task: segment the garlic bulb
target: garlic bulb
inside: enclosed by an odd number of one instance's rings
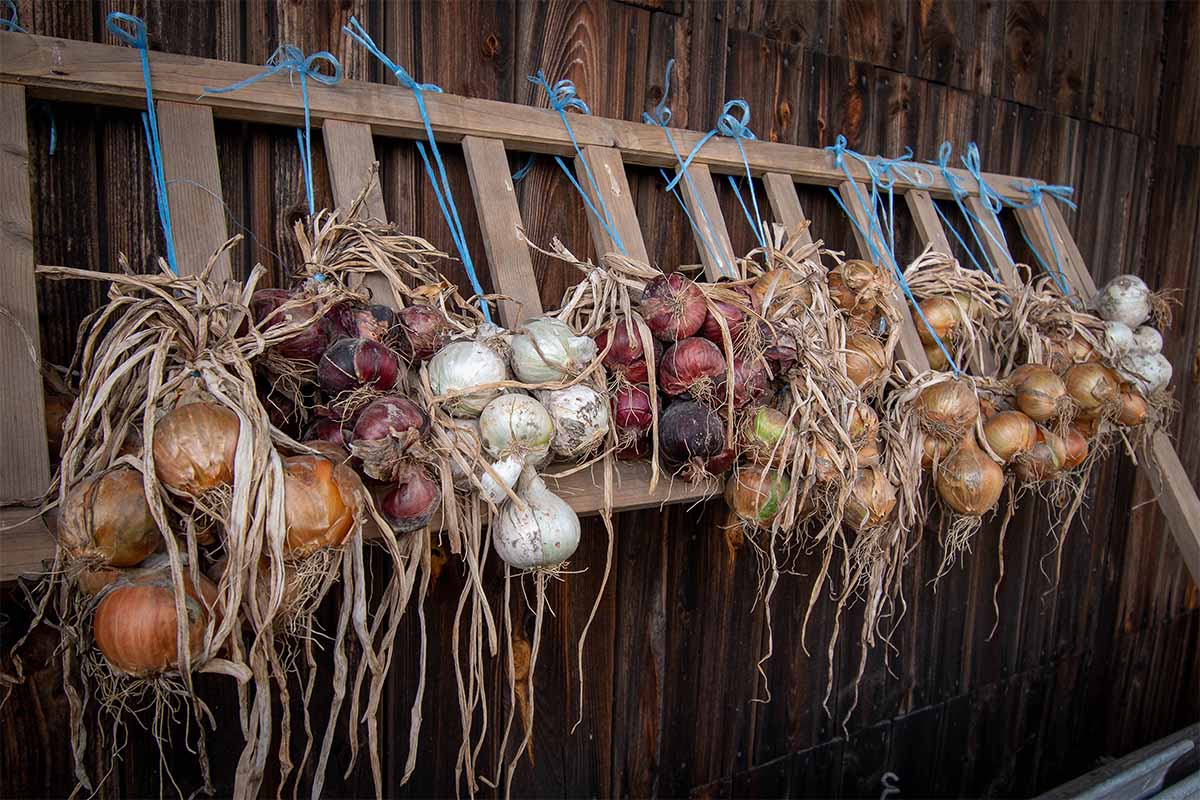
[[[1143,324],[1151,315],[1150,290],[1139,277],[1132,275],[1122,275],[1113,279],[1102,288],[1095,299],[1095,304],[1098,315],[1105,320],[1123,322],[1131,328],[1135,328]]]
[[[570,327],[557,319],[542,317],[526,321],[519,332],[511,338],[511,361],[514,372],[521,381],[528,383],[542,383],[557,382],[576,375],[595,359],[597,352],[595,342],[589,337],[575,336]]]
[[[1133,330],[1123,322],[1115,321],[1107,321],[1105,325],[1104,341],[1107,347],[1115,356],[1119,357],[1135,349],[1136,343]]]
[[[543,462],[549,453],[554,434],[554,424],[547,410],[533,397],[522,394],[507,394],[496,398],[489,403],[480,416],[480,429],[481,441],[486,452],[497,459],[512,455],[523,457],[525,465],[535,466]]]
[[[1135,352],[1127,353],[1119,362],[1116,369],[1122,379],[1135,385],[1144,397],[1148,398],[1165,388],[1170,382],[1173,371],[1172,363],[1160,353]]]
[[[509,379],[510,375],[504,359],[493,349],[477,341],[455,341],[446,345],[429,360],[427,367],[431,389],[437,395],[445,395],[454,392],[468,390]],[[501,392],[500,388],[489,388],[459,396],[446,403],[444,407],[449,413],[459,417],[478,417],[487,404]]]
[[[608,402],[589,386],[578,384],[559,390],[538,392],[538,397],[551,416],[554,424],[554,437],[550,448],[554,453],[565,458],[574,458],[588,453],[602,441],[609,428]]]
[[[550,491],[533,469],[528,467],[521,473],[517,493],[523,503],[507,502],[493,526],[493,544],[498,556],[508,565],[521,570],[557,566],[570,557],[578,547],[581,531],[579,517],[566,502]]]
[[[492,473],[485,470],[480,474],[481,496],[489,502],[499,504],[509,497],[507,490],[515,486],[525,465],[525,460],[523,456],[516,454],[511,454],[491,464]],[[494,478],[492,472],[496,473]]]
[[[1149,326],[1141,326],[1132,333],[1136,348],[1140,352],[1149,354],[1160,353],[1162,349],[1163,341],[1161,334],[1155,329]]]

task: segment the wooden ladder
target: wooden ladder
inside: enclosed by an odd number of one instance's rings
[[[6,306],[33,339],[31,347],[14,335],[0,338],[0,365],[6,378],[0,409],[10,421],[0,453],[0,500],[39,496],[50,480],[37,352],[37,317],[25,109],[27,95],[103,105],[136,106],[145,101],[138,53],[128,48],[0,32],[0,133],[10,145],[0,152],[0,178],[12,198],[0,210],[0,289]],[[631,258],[649,260],[626,175],[626,164],[677,169],[674,153],[661,129],[633,122],[584,116],[572,118],[582,157],[577,157],[560,119],[553,112],[500,102],[438,94],[426,98],[431,122],[440,140],[462,144],[494,289],[513,299],[499,304],[500,321],[510,327],[543,312],[528,246],[518,233],[522,220],[508,166],[507,149],[572,156],[582,186],[599,193]],[[204,85],[228,85],[258,73],[257,66],[155,53],[151,58],[169,200],[176,219],[188,220],[175,231],[179,271],[194,275],[228,236],[223,209],[203,187],[220,192],[220,170],[214,133],[214,116],[274,124],[301,125],[301,110],[285,75],[265,79],[234,93],[202,96]],[[345,208],[365,185],[375,160],[373,136],[423,139],[423,124],[410,91],[380,84],[346,81],[334,87],[310,86],[311,119],[321,127],[336,205]],[[743,144],[753,174],[762,179],[774,220],[793,231],[805,221],[795,183],[835,187],[860,226],[855,232],[863,257],[870,257],[868,211],[845,174],[822,149],[755,141]],[[688,168],[690,180],[680,181],[684,200],[698,226],[696,234],[707,278],[716,279],[734,255],[715,189],[713,174],[741,174],[744,167],[736,143],[718,138],[708,142]],[[1142,461],[1194,579],[1200,580],[1200,501],[1165,433],[1158,433]],[[651,493],[649,464],[624,462],[619,467],[613,502],[619,511],[702,499],[718,489],[663,479]],[[2,534],[1,581],[36,569],[53,553],[52,537],[38,517]],[[946,180],[937,175],[929,186],[898,178],[894,188],[903,194],[921,239],[947,255],[951,248],[934,209],[934,197],[951,197]],[[1047,205],[1054,237],[1075,289],[1087,297],[1096,288],[1059,211]],[[581,515],[601,508],[600,475],[584,469],[553,486]],[[902,295],[893,298],[902,321],[900,355],[921,369],[929,365]],[[983,242],[1009,286],[1019,281],[1010,253],[989,236]],[[1018,211],[1018,221],[1039,251],[1048,255],[1050,244],[1039,216]],[[976,194],[965,199],[971,211],[995,232],[1000,223]],[[387,220],[382,194],[377,185],[368,194],[364,211],[369,217]],[[615,249],[605,227],[589,217],[591,236],[600,254]],[[985,175],[1009,199],[1022,199],[1009,176]],[[702,133],[672,129],[679,149],[689,152]],[[28,508],[0,511],[0,525],[29,517]],[[228,279],[233,271],[226,253],[212,275],[218,280]],[[870,176],[855,162],[849,175],[862,186]],[[583,177],[583,159],[596,179],[595,191]],[[965,172],[952,170],[965,186],[975,183]]]

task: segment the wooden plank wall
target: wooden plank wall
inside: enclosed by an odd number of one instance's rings
[[[1200,717],[1200,601],[1144,485],[1125,461],[1097,474],[1091,509],[1069,535],[1061,583],[1053,588],[1043,576],[1045,510],[1022,507],[1006,541],[999,630],[990,640],[998,532],[985,528],[968,560],[933,592],[927,584],[938,562],[932,544],[915,556],[891,675],[878,652],[868,662],[859,705],[845,732],[820,709],[829,667],[797,646],[808,583],[786,579],[775,596],[774,657],[766,666],[774,702],[757,705],[754,660],[764,635],[761,609],[749,612],[755,581],[752,556],[722,533],[720,505],[633,512],[619,518],[612,580],[588,639],[583,725],[570,736],[577,711],[574,647],[599,586],[605,543],[602,525],[587,521],[578,562],[589,570],[554,586],[538,677],[536,763],[521,770],[514,791],[523,795],[878,796],[883,772],[894,772],[904,796],[1031,794],[1086,771],[1102,756],[1119,756]],[[396,61],[452,92],[546,106],[527,74],[572,78],[596,114],[634,120],[661,98],[666,61],[677,59],[671,99],[675,125],[707,130],[726,98],[745,97],[760,138],[826,146],[841,132],[856,150],[934,157],[941,139],[979,142],[988,169],[1078,186],[1082,210],[1066,217],[1098,282],[1126,270],[1187,291],[1166,351],[1175,364],[1177,398],[1193,413],[1200,402],[1200,61],[1187,37],[1200,27],[1200,5],[1130,1],[1105,8],[1067,2],[688,2],[684,0],[463,2],[450,14],[436,4],[366,0],[215,2],[18,0],[21,22],[36,33],[108,41],[102,15],[113,8],[146,17],[153,49],[261,64],[281,41],[335,53],[350,78],[395,81],[339,33],[354,13]],[[47,115],[35,107],[29,115],[36,257],[40,262],[109,269],[123,252],[139,270],[162,249],[137,113],[54,105],[59,151],[49,156]],[[215,135],[230,231],[251,234],[231,258],[235,275],[261,260],[281,284],[294,251],[289,230],[305,201],[293,131],[217,121]],[[26,660],[34,676],[0,708],[0,728],[26,734],[0,737],[0,795],[63,795],[69,788],[66,709],[46,632]],[[444,569],[429,596],[430,664],[418,775],[398,796],[449,795],[459,730],[446,640],[462,578]],[[535,241],[558,235],[576,254],[593,255],[585,212],[556,166],[542,161],[515,190],[523,220]],[[388,217],[446,249],[452,245],[411,144],[376,141]],[[629,170],[646,249],[666,268],[701,260],[686,221],[651,170]],[[55,364],[68,361],[77,323],[102,297],[96,286],[40,282],[42,352]],[[159,791],[156,754],[136,728],[108,796],[151,796]],[[853,248],[851,231],[827,190],[799,188],[813,235],[838,248]],[[451,181],[474,257],[486,264],[461,149],[445,147]],[[533,254],[543,306],[555,306],[571,276],[549,258]],[[835,652],[833,712],[845,711],[857,649],[848,641]],[[754,241],[726,184],[717,187],[735,252],[748,250]],[[407,709],[416,655],[399,646],[390,708]],[[332,766],[326,791],[333,796],[369,792],[370,774],[362,762],[348,780]],[[810,646],[830,636],[833,609],[823,600],[809,628]],[[314,146],[317,205],[333,200],[322,148]],[[12,594],[4,596],[6,643],[25,622]],[[389,736],[386,774],[399,776],[406,737]],[[1176,422],[1176,441],[1200,441],[1195,412]],[[899,255],[916,255],[915,231],[901,220]],[[1184,447],[1180,453],[1193,478],[1200,476],[1200,448]],[[391,731],[406,731],[408,710],[398,710]],[[227,703],[217,702],[224,724],[237,729]]]

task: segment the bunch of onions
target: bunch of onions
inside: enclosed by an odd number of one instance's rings
[[[446,345],[429,360],[427,367],[431,390],[437,395],[446,395],[460,392],[464,393],[445,402],[443,407],[452,415],[467,418],[478,417],[485,407],[500,393],[501,389],[491,385],[510,379],[507,362],[496,350],[479,341],[455,341]]]
[[[156,475],[162,483],[176,492],[198,499],[217,487],[232,484],[240,426],[235,413],[211,401],[198,401],[177,406],[158,421],[154,431],[153,448]]]
[[[693,398],[708,401],[716,400],[716,389],[723,381],[726,374],[726,361],[719,348],[709,340],[697,337],[682,339],[667,349],[659,366],[658,379],[659,387],[669,396],[688,394]]]
[[[603,363],[610,373],[620,381],[635,384],[644,384],[648,382],[648,368],[644,345],[635,328],[628,324],[624,321],[619,321],[612,326],[602,331],[596,336],[595,341],[598,352],[604,352]],[[656,365],[660,359],[663,351],[662,344],[655,337],[652,341],[653,350],[651,357]]]
[[[883,524],[894,511],[897,501],[896,490],[880,467],[868,466],[859,469],[851,486],[851,490],[846,501],[843,522],[854,531],[863,532],[877,528]]]
[[[397,323],[397,315],[393,309],[385,305],[375,304],[360,307],[347,304],[338,304],[327,315],[331,323],[333,338],[362,338],[385,344],[391,341]]]
[[[484,450],[495,460],[491,473],[485,471],[482,481],[484,498],[497,503],[508,493],[498,485],[496,481],[511,489],[526,466],[536,467],[548,457],[555,433],[553,420],[544,406],[532,397],[522,394],[506,394],[494,399],[484,410],[480,417],[480,440]]]
[[[661,453],[668,462],[675,465],[695,464],[701,466],[705,461],[718,455],[725,449],[725,428],[720,416],[709,408],[694,401],[677,401],[668,407],[662,414],[659,425],[659,443]]]
[[[958,304],[951,298],[940,295],[935,295],[922,300],[919,304],[921,315],[913,312],[913,321],[921,341],[928,351],[931,347],[941,353],[937,344],[938,340],[948,346],[956,337],[962,317]]]
[[[1078,416],[1082,418],[1114,418],[1119,415],[1121,407],[1121,393],[1120,382],[1115,373],[1101,364],[1092,362],[1076,364],[1066,371],[1062,378],[1067,392],[1078,408]]]
[[[922,389],[915,399],[914,408],[919,425],[923,431],[948,441],[959,441],[975,424],[980,412],[978,399],[970,380],[949,378],[929,385]]]
[[[876,386],[880,383],[890,366],[885,350],[879,340],[867,333],[856,333],[846,338],[845,352],[846,374],[859,388],[867,388]]]
[[[400,361],[398,355],[386,345],[371,339],[359,338],[345,338],[337,341],[326,350],[318,366],[318,382],[322,390],[329,396],[335,396],[343,392],[369,387],[378,391],[388,391],[394,387],[400,371]]]
[[[979,516],[994,508],[1000,497],[1004,484],[1004,471],[995,461],[976,445],[972,437],[964,439],[963,444],[940,465],[935,482],[939,497],[956,512],[965,516]]]
[[[1021,411],[1010,410],[997,413],[986,420],[983,425],[983,435],[990,450],[1006,464],[1032,449],[1038,442],[1038,429],[1036,423]]]
[[[558,382],[576,376],[592,363],[597,354],[597,345],[590,337],[576,336],[569,326],[552,316],[525,320],[520,331],[511,337],[511,363],[513,371],[522,382],[533,384]]]
[[[387,395],[374,400],[361,411],[354,425],[350,446],[352,454],[361,460],[365,472],[373,479],[388,481],[394,479],[396,468],[412,447],[428,435],[430,424],[429,416],[412,401],[400,395]]]
[[[1063,439],[1044,427],[1039,427],[1036,443],[1028,451],[1016,457],[1013,463],[1015,473],[1020,480],[1026,483],[1038,483],[1053,478],[1064,469],[1068,459],[1067,446]]]
[[[312,320],[308,325],[273,347],[274,351],[288,359],[316,363],[328,347],[329,337],[326,320],[315,317],[318,306],[284,289],[259,289],[251,296],[250,311],[257,325],[264,330],[283,325],[291,325],[307,320]]]
[[[180,662],[175,589],[169,565],[155,569],[141,570],[122,576],[111,584],[97,606],[92,621],[94,642],[101,653],[113,668],[124,674],[141,677],[156,675],[177,668]],[[211,619],[219,619],[216,608],[217,592],[215,585],[202,575],[195,583],[186,569],[182,577],[188,631],[186,637],[191,658],[202,656],[206,631]]]
[[[790,479],[785,473],[755,465],[740,467],[728,479],[725,489],[725,502],[739,519],[748,524],[766,526],[777,516],[784,504],[791,485]]]
[[[380,503],[380,511],[396,533],[406,533],[428,526],[441,505],[441,493],[439,487],[428,475],[424,469],[414,464],[407,464],[397,476],[395,486],[384,495]]]
[[[152,515],[145,495],[142,473],[128,467],[118,467],[90,477],[76,485],[67,495],[61,507],[57,532],[59,543],[73,558],[116,567],[128,567],[140,563],[156,549],[161,539],[158,527]]]
[[[608,402],[595,389],[583,384],[577,384],[563,389],[539,392],[538,398],[552,419],[554,433],[550,448],[554,454],[564,458],[573,459],[592,452],[601,444],[609,429]]]
[[[517,486],[517,495],[523,503],[507,502],[493,526],[493,544],[499,558],[517,570],[543,569],[560,565],[574,553],[580,540],[581,528],[578,516],[568,504],[548,489],[541,477],[530,467],[522,471]]]
[[[1010,383],[1016,389],[1016,407],[1037,423],[1049,423],[1070,417],[1074,404],[1062,379],[1047,367],[1039,365],[1026,365],[1028,369],[1022,368],[1010,376]]]
[[[1121,410],[1117,419],[1118,424],[1127,427],[1135,427],[1144,423],[1148,415],[1148,406],[1146,400],[1135,388],[1127,387],[1121,392]]]
[[[693,281],[681,273],[675,272],[652,279],[644,288],[639,310],[648,327],[657,338],[670,342],[674,342],[694,336],[699,330],[708,313],[703,292]]]
[[[344,542],[360,516],[363,489],[357,475],[348,466],[317,455],[296,455],[284,460],[284,494],[286,537],[284,547],[285,554],[295,557],[305,556],[321,548],[336,548]]]
[[[870,327],[880,315],[882,306],[892,287],[891,280],[882,269],[867,261],[855,259],[846,261],[828,273],[827,281],[832,301],[851,317],[867,323]]]
[[[751,462],[758,464],[774,463],[779,464],[786,463],[790,454],[784,450],[784,441],[791,427],[787,416],[777,409],[766,406],[754,409],[744,417],[740,426],[738,439],[740,448]]]

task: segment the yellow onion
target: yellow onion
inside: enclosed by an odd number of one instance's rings
[[[1063,381],[1068,393],[1078,406],[1080,417],[1089,418],[1114,416],[1120,414],[1121,402],[1121,392],[1119,379],[1113,371],[1098,363],[1081,363],[1070,367],[1063,376]]]
[[[890,366],[884,349],[878,340],[869,334],[859,333],[848,337],[846,343],[845,359],[847,376],[861,388],[875,385]]]
[[[1016,457],[1028,451],[1038,442],[1038,431],[1036,423],[1021,411],[1010,410],[998,413],[986,420],[983,425],[983,434],[989,448],[1006,464],[1010,462]]]
[[[81,592],[90,597],[95,597],[107,586],[119,579],[122,574],[121,570],[111,567],[101,566],[99,567],[87,567],[79,571],[76,577],[76,582]]]
[[[1028,363],[1014,368],[1005,379],[1009,386],[1015,391],[1026,378],[1037,373],[1042,370],[1046,369],[1045,365],[1038,363]]]
[[[973,427],[979,415],[979,403],[971,381],[964,379],[947,379],[929,385],[922,389],[915,399],[914,408],[922,429],[948,440],[956,441]]]
[[[922,342],[927,348],[931,347],[940,352],[937,343],[938,338],[947,346],[956,334],[961,317],[959,309],[955,301],[947,297],[935,295],[927,298],[919,303],[920,315],[913,311],[913,321]]]
[[[1121,394],[1121,409],[1117,421],[1121,425],[1127,427],[1135,427],[1144,423],[1148,414],[1148,405],[1143,396],[1135,388],[1127,388]]]
[[[133,468],[119,467],[86,479],[68,493],[62,506],[58,528],[58,541],[73,557],[93,560],[116,567],[132,566],[141,562],[155,550],[161,538],[145,495],[142,474]]]
[[[1068,457],[1066,444],[1061,437],[1043,427],[1039,427],[1037,443],[1026,452],[1016,457],[1014,461],[1014,470],[1018,478],[1027,483],[1036,483],[1053,478],[1063,469]]]
[[[343,543],[353,528],[361,505],[361,484],[352,469],[322,456],[310,455],[297,455],[284,460],[284,488],[286,532],[285,553],[292,555],[305,555],[324,547],[337,547]]]
[[[1076,426],[1072,425],[1067,430],[1063,438],[1066,451],[1066,457],[1063,465],[1063,469],[1073,469],[1083,463],[1087,457],[1089,450],[1089,444],[1088,439]]]
[[[813,436],[810,460],[810,471],[816,483],[822,485],[828,485],[839,479],[842,474],[834,445],[824,436],[817,434]]]
[[[1016,388],[1016,407],[1036,422],[1043,423],[1058,420],[1068,415],[1072,407],[1072,401],[1061,378],[1048,368],[1042,367],[1027,372]]]
[[[138,676],[152,675],[177,667],[180,661],[177,646],[177,621],[174,585],[169,567],[127,574],[112,585],[97,606],[93,619],[93,637],[97,647],[111,665],[122,673]],[[188,633],[187,639],[191,657],[196,658],[201,654],[207,625],[215,610],[217,589],[206,577],[200,576],[198,588],[185,569],[183,576]]]
[[[930,365],[930,368],[935,371],[947,371],[950,367],[950,362],[945,352],[935,344],[929,345],[923,344],[922,346]]]
[[[1072,365],[1095,362],[1099,361],[1099,355],[1088,341],[1082,335],[1077,333],[1065,340],[1051,342],[1050,349],[1051,363],[1066,368]]]
[[[985,420],[990,418],[996,414],[998,410],[994,402],[988,397],[984,396],[979,398],[980,416]]]
[[[881,444],[878,436],[875,436],[855,446],[856,462],[856,466],[861,467],[875,465],[879,464],[881,456]]]
[[[233,412],[212,402],[202,401],[181,405],[166,414],[155,426],[153,446],[156,473],[159,480],[170,488],[197,499],[216,487],[232,484],[235,457],[239,434],[239,419]]]
[[[1090,439],[1096,436],[1099,432],[1101,419],[1097,418],[1089,419],[1077,419],[1072,423],[1086,438]]]
[[[940,465],[936,479],[936,487],[940,498],[957,513],[968,516],[980,516],[996,506],[1004,485],[1004,476],[1002,468],[995,461],[976,445],[973,439],[967,438],[959,449]]]
[[[845,505],[844,523],[852,529],[861,532],[877,527],[885,521],[895,508],[897,500],[895,488],[890,482],[881,467],[869,466],[858,470]]]
[[[58,459],[61,451],[64,435],[64,426],[75,399],[74,397],[55,392],[47,391],[44,396],[45,422],[47,441],[52,459]]]
[[[930,434],[923,434],[922,468],[929,469],[945,460],[957,447],[956,441],[943,438],[939,436]]]
[[[891,281],[882,269],[867,261],[855,259],[845,262],[828,272],[827,281],[831,297],[835,305],[844,310],[852,317],[870,321],[879,316],[884,299],[891,290]]]
[[[769,462],[777,464],[784,463],[789,457],[789,453],[784,448],[784,443],[791,426],[787,416],[777,409],[767,406],[763,406],[751,411],[743,418],[738,431],[739,450],[755,463],[764,464]]]
[[[765,313],[769,306],[776,307],[793,300],[804,308],[810,306],[812,301],[812,290],[793,269],[780,268],[767,271],[758,277],[751,286],[758,306]]]
[[[725,497],[727,504],[741,520],[755,524],[768,524],[780,512],[790,487],[790,481],[786,474],[776,470],[770,470],[754,465],[740,467],[731,474],[726,484]]]

